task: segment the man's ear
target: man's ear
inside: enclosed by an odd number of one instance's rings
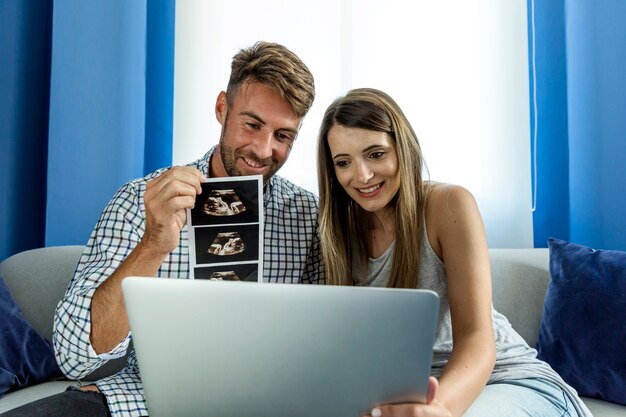
[[[222,90],[218,95],[215,106],[215,112],[217,121],[223,126],[225,122],[228,110],[227,94]]]

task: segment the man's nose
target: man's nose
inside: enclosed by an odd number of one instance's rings
[[[261,160],[267,159],[271,157],[273,152],[273,146],[274,136],[273,132],[262,132],[255,141],[254,146],[254,151],[257,157]]]

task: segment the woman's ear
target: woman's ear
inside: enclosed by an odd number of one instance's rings
[[[215,110],[216,118],[220,125],[224,126],[225,121],[228,110],[228,106],[227,93],[222,90],[218,95],[215,106]]]

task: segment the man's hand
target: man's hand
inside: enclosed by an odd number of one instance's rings
[[[196,196],[201,193],[201,183],[205,177],[197,169],[189,167],[174,167],[149,182],[144,197],[146,212],[146,227],[142,240],[120,265],[113,274],[96,289],[91,303],[91,330],[90,339],[96,353],[108,352],[120,343],[129,332],[130,328],[121,290],[121,281],[128,276],[154,276],[164,259],[179,243],[181,229],[186,225],[186,209],[194,206]]]
[[[179,244],[180,232],[186,223],[186,209],[194,207],[196,196],[202,192],[201,183],[205,178],[199,170],[189,167],[174,167],[147,183],[147,188],[143,198],[146,210],[146,227],[142,241],[146,247],[151,249],[155,254],[166,256]]]

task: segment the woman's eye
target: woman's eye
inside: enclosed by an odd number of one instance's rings
[[[381,151],[371,152],[370,157],[373,159],[379,159],[383,157],[385,153],[386,152]]]
[[[335,162],[335,166],[342,168],[348,166],[348,161],[340,160]]]

